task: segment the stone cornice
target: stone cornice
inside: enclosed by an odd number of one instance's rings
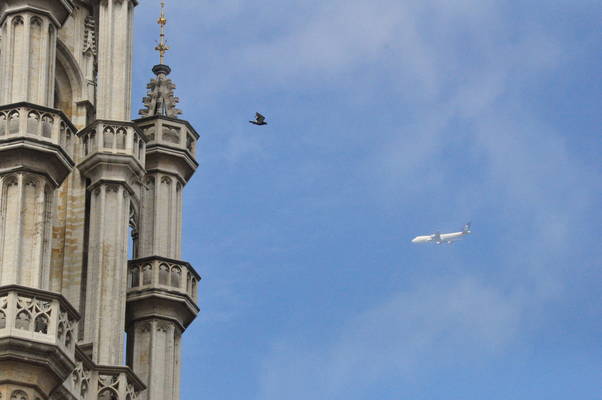
[[[47,367],[62,381],[67,378],[75,366],[73,362],[58,346],[9,336],[0,338],[0,360],[25,360],[29,363]]]
[[[69,170],[75,166],[75,163],[71,157],[59,146],[57,146],[44,140],[40,140],[30,136],[25,137],[21,136],[4,139],[0,139],[0,152],[10,150],[16,148],[26,148],[37,151],[41,151],[49,153],[56,153],[62,164]],[[31,144],[35,144],[35,146]]]
[[[130,170],[133,175],[140,178],[144,176],[145,172],[144,167],[133,156],[125,154],[102,153],[98,152],[87,157],[78,164],[77,167],[84,175],[88,177],[88,173],[100,165],[105,165],[109,167],[124,166]],[[112,182],[129,183],[130,179],[125,179],[121,181],[113,179],[108,179],[100,177],[93,183],[97,181]]]
[[[200,164],[195,159],[191,157],[189,152],[175,147],[162,144],[152,144],[146,147],[147,172],[150,172],[156,170],[162,170],[162,168],[153,168],[153,157],[163,157],[163,159],[170,159],[175,161],[177,165],[184,165],[185,167],[183,171],[177,171],[184,174],[184,178],[186,182],[190,179]],[[175,172],[169,172],[173,174]]]
[[[177,323],[183,331],[189,326],[199,313],[200,309],[194,302],[190,296],[174,291],[155,288],[145,288],[147,289],[135,290],[129,289],[128,292],[126,310],[126,326],[135,321],[152,318],[157,318],[166,319]],[[163,306],[158,305],[163,303]]]

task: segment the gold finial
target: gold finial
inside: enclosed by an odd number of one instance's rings
[[[165,36],[165,27],[167,20],[164,10],[165,4],[162,0],[161,5],[161,13],[160,17],[157,21],[161,28],[160,33],[160,43],[154,48],[160,53],[160,64],[164,64],[164,60],[165,54],[170,48],[166,45]]]

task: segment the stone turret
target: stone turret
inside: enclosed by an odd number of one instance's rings
[[[136,126],[142,131],[148,140],[146,150],[146,173],[141,198],[140,222],[137,228],[137,258],[129,263],[127,307],[128,364],[149,387],[140,397],[145,400],[179,400],[179,381],[181,362],[180,342],[182,334],[198,313],[197,298],[197,288],[200,277],[189,263],[181,260],[182,203],[183,189],[198,166],[195,157],[198,134],[188,122],[177,117],[182,113],[175,107],[179,100],[174,94],[175,85],[168,77],[172,69],[162,62],[152,69],[155,76],[148,85],[148,93],[143,102],[146,108],[140,111],[142,118],[135,121]],[[161,62],[167,47],[164,41],[164,26],[167,21],[163,13],[159,21],[161,28],[161,41],[157,47],[161,54]]]
[[[198,166],[195,157],[196,145],[199,135],[187,121],[176,118],[181,112],[174,107],[179,100],[173,94],[174,85],[167,77],[170,71],[168,66],[161,64],[152,68],[156,76],[148,86],[149,92],[144,101],[147,108],[140,112],[144,117],[134,122],[148,139],[146,154],[146,174],[141,199],[140,224],[137,228],[137,259],[130,262],[129,269],[127,311],[128,353],[128,364],[148,384],[148,389],[140,397],[145,400],[179,400],[180,341],[182,334],[198,313],[197,298],[197,287],[200,277],[190,264],[181,260],[182,198],[184,187]]]

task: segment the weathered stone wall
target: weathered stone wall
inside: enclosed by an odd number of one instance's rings
[[[135,5],[132,0],[104,0],[99,3],[98,11],[99,15],[98,36],[98,90],[97,112],[98,118],[122,121],[129,121],[131,117],[131,82],[132,48],[133,10]]]
[[[16,284],[24,286],[47,289],[49,284],[50,237],[51,225],[50,219],[53,196],[53,189],[51,184],[45,177],[35,174],[24,172],[17,172],[0,176],[0,285],[7,285]]]
[[[25,101],[44,106],[52,106],[54,101],[54,79],[57,27],[52,18],[45,14],[26,11],[21,11],[7,15],[0,28],[3,38],[1,52],[6,55],[0,65],[0,104],[7,104]]]

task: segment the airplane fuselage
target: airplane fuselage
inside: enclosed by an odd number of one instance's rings
[[[439,243],[443,243],[453,241],[458,239],[465,235],[463,232],[455,232],[453,233],[443,234],[439,235],[440,239],[438,242],[434,236],[435,235],[428,235],[418,236],[411,241],[414,243],[424,243],[434,241]]]
[[[412,239],[412,243],[422,243],[433,242],[437,244],[448,243],[452,243],[457,240],[461,239],[464,236],[471,233],[470,228],[470,222],[464,226],[464,231],[442,234],[438,233],[427,235],[418,236]]]

